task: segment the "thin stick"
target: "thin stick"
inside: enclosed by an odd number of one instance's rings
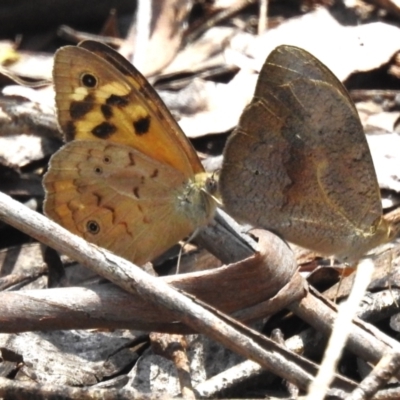
[[[333,380],[337,364],[344,348],[347,340],[352,328],[352,320],[356,315],[361,300],[370,282],[374,266],[373,262],[369,259],[364,259],[359,264],[357,268],[356,275],[348,300],[342,303],[339,307],[338,314],[334,324],[331,336],[319,371],[315,379],[310,386],[307,400],[320,400],[324,399],[330,384]]]
[[[139,293],[143,298],[171,311],[175,320],[184,323],[195,331],[205,334],[241,355],[259,363],[265,368],[273,371],[284,378],[303,388],[309,385],[312,379],[311,371],[315,370],[315,365],[283,348],[257,332],[236,321],[222,313],[211,312],[209,307],[192,297],[187,297],[164,282],[150,275],[130,262],[96,246],[90,244],[41,215],[28,209],[28,208],[0,192],[0,219],[58,250],[63,252],[100,275],[116,284],[130,293]],[[348,388],[349,383],[343,382]]]
[[[140,70],[144,67],[145,63],[146,55],[146,50],[149,42],[150,34],[150,30],[152,11],[152,0],[139,0],[137,5],[136,28],[136,33],[135,50],[133,60],[133,64]]]
[[[268,0],[260,0],[259,16],[258,31],[258,35],[261,35],[267,28],[267,24],[268,4]]]

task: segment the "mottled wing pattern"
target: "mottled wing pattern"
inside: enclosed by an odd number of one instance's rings
[[[194,149],[154,90],[140,73],[127,60],[110,48],[97,42],[87,41],[77,46],[62,47],[56,54],[53,73],[55,86],[58,121],[68,143],[52,157],[48,171],[44,179],[46,194],[44,210],[47,215],[74,233],[140,265],[154,258],[207,222],[212,218],[215,207],[214,199],[208,194],[204,170]]]
[[[356,110],[344,87],[324,65],[304,50],[289,46],[280,46],[271,53],[261,71],[253,100],[243,113],[237,128],[229,139],[224,152],[224,161],[220,178],[220,188],[223,201],[228,211],[234,216],[249,223],[274,230],[290,241],[325,254],[334,254],[347,259],[352,252],[357,256],[387,239],[388,229],[383,220],[379,189],[367,142]]]
[[[49,171],[43,179],[47,194],[44,207],[47,214],[67,229],[91,242],[106,248],[123,257],[140,265],[154,258],[202,225],[210,218],[209,209],[203,192],[178,171],[149,157],[134,149],[102,140],[96,141],[74,141],[69,143],[53,156]]]

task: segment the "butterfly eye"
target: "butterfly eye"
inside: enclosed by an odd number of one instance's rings
[[[217,192],[218,184],[216,178],[213,176],[211,176],[207,178],[205,182],[205,186],[207,193],[211,194],[215,194]]]
[[[95,88],[97,85],[98,81],[96,77],[92,74],[88,73],[83,73],[85,74],[82,74],[80,79],[82,84],[86,87],[89,88]]]
[[[96,167],[95,166],[94,171],[97,175],[101,175],[103,173],[103,169],[100,167]]]
[[[88,232],[92,234],[98,234],[100,232],[100,228],[99,224],[95,221],[93,220],[91,220],[87,222],[86,227]]]
[[[103,161],[105,164],[110,164],[111,162],[111,157],[107,156],[104,156]]]

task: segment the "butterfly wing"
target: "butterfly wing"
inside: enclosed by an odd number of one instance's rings
[[[266,227],[276,231],[290,241],[326,254],[346,254],[356,246],[373,248],[387,233],[387,226],[381,227],[382,212],[379,189],[367,142],[356,110],[343,86],[325,66],[306,51],[290,46],[280,46],[271,53],[261,71],[253,100],[243,113],[238,126],[226,145],[223,165],[220,177],[220,189],[224,204],[231,214],[254,225]]]
[[[47,193],[44,205],[44,209],[47,215],[70,231],[139,265],[151,260],[199,227],[207,223],[212,214],[213,208],[210,204],[209,196],[180,172],[131,148],[101,140],[96,141],[74,141],[67,144],[52,157],[49,170],[44,179],[44,185]]]
[[[96,42],[88,41],[81,43],[80,47],[66,46],[56,52],[53,75],[56,93],[56,101],[59,123],[67,141],[76,140],[94,140],[103,139],[132,147],[154,159],[174,167],[189,178],[204,171],[195,151],[157,94],[142,75],[126,60],[111,48]]]

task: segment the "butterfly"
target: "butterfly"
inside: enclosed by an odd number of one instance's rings
[[[155,91],[143,76],[121,55],[107,46],[94,41],[85,41],[76,46],[65,46],[55,53],[53,74],[58,122],[67,142],[51,159],[48,170],[43,179],[45,191],[44,211],[46,215],[70,231],[139,265],[153,259],[198,228],[205,225],[212,219],[216,205],[213,195],[216,183],[205,171],[193,147]]]
[[[393,235],[393,231],[383,216],[379,188],[370,152],[357,111],[346,89],[330,70],[311,54],[300,48],[284,45],[271,52],[260,72],[253,99],[242,114],[238,125],[225,146],[223,163],[219,179],[219,189],[225,208],[234,218],[247,223],[275,231],[287,240],[325,255],[335,255],[337,259],[348,262],[359,259],[365,252],[389,240]]]

